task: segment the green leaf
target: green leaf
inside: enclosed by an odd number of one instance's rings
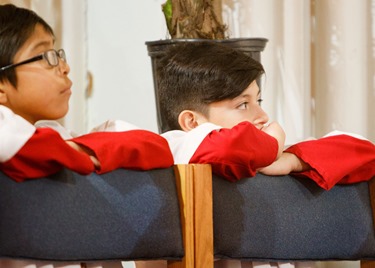
[[[171,0],[167,0],[162,6],[162,10],[164,14],[167,26],[169,30],[170,31],[171,31],[172,17],[172,2]]]

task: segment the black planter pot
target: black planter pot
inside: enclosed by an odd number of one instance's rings
[[[168,126],[164,120],[160,110],[158,85],[156,72],[158,64],[158,58],[160,58],[168,47],[177,43],[184,42],[217,42],[222,44],[227,45],[235,49],[238,49],[244,52],[256,60],[261,61],[261,56],[260,54],[264,49],[268,40],[264,38],[234,38],[230,39],[217,40],[203,39],[172,39],[153,41],[146,42],[148,54],[151,58],[155,96],[157,112],[157,116],[159,133],[162,133],[170,130]]]

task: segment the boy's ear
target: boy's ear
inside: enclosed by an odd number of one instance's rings
[[[2,86],[0,82],[0,104],[4,104],[7,103],[7,96],[6,92],[2,89]]]
[[[199,113],[189,110],[185,110],[180,113],[178,118],[178,122],[180,126],[183,131],[189,131],[195,128],[201,123],[207,121],[204,116]]]

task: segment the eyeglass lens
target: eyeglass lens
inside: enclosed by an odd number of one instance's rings
[[[53,50],[46,51],[44,55],[49,64],[49,65],[53,66],[57,66],[59,63],[59,58],[65,61],[66,63],[66,57],[65,53],[63,49],[61,49],[57,51]]]

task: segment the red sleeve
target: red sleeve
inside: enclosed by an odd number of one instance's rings
[[[290,147],[285,151],[294,154],[312,167],[312,169],[301,173],[297,173],[294,175],[311,178],[321,187],[327,190],[331,189],[336,184],[350,184],[368,180],[375,176],[375,145],[368,141],[359,139],[346,135],[337,135],[299,143]]]
[[[231,129],[223,129],[212,131],[201,143],[191,159],[189,163],[207,163],[211,164],[213,172],[214,173],[230,181],[235,181],[242,178],[251,177],[255,175],[257,169],[263,167],[270,165],[277,158],[278,145],[277,140],[273,137],[258,129],[250,123],[246,122],[242,122]]]
[[[38,128],[35,133],[20,150],[14,157],[4,163],[0,163],[0,170],[15,180],[21,182],[27,179],[32,179],[44,177],[55,173],[65,167],[81,174],[88,174],[94,171],[94,166],[88,155],[79,152],[67,145],[57,132],[49,128]]]
[[[72,139],[75,142],[92,150],[95,154],[101,165],[101,169],[96,171],[100,174],[111,171],[118,168],[125,168],[141,170],[146,170],[160,168],[166,168],[173,165],[173,158],[166,140],[158,134],[143,130],[130,130],[132,131],[118,132],[94,132]]]

